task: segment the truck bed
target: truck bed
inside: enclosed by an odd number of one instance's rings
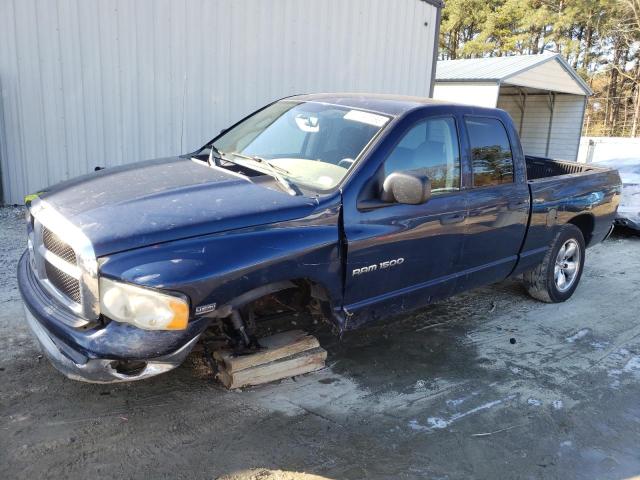
[[[584,164],[568,161],[555,160],[543,157],[529,156],[525,156],[527,171],[527,176],[528,180],[539,180],[544,178],[598,171],[599,172],[606,171],[606,168],[596,167],[590,164]]]
[[[563,161],[531,156],[525,156],[528,184],[530,192],[531,210],[529,226],[521,252],[522,256],[518,267],[523,270],[538,264],[552,243],[560,227],[565,224],[578,221],[589,234],[584,236],[587,246],[598,242],[605,238],[611,228],[619,200],[620,182],[617,170],[567,161]]]

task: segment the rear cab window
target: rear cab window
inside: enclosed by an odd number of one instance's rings
[[[512,151],[505,127],[499,119],[484,117],[465,117],[465,123],[468,134],[471,151],[471,163],[473,175],[473,187],[493,186],[514,182],[514,168]]]

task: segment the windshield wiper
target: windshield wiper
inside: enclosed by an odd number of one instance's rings
[[[272,170],[278,171],[278,172],[286,174],[290,174],[289,171],[281,167],[270,162],[266,159],[262,157],[255,155],[251,156],[243,154],[236,152],[232,152],[232,155],[242,158],[255,161],[259,163],[262,163],[266,165]]]
[[[236,152],[232,152],[231,154],[238,157],[250,160],[263,165],[266,167],[270,174],[285,190],[289,194],[293,196],[301,195],[301,192],[297,186],[281,175],[281,173],[288,174],[291,172],[270,162],[266,159],[255,155],[251,156],[246,155]]]

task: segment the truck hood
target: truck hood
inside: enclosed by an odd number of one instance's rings
[[[171,157],[107,169],[58,184],[41,195],[41,199],[82,230],[92,243],[97,257],[163,242],[300,218],[310,214],[316,206],[315,200],[304,196],[294,196],[256,184],[241,176],[217,167],[211,168],[202,162],[181,157]]]

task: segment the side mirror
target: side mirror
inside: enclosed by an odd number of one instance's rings
[[[392,173],[384,180],[382,190],[382,200],[386,202],[396,202],[402,204],[411,204],[415,205],[424,203],[431,198],[431,183],[426,173],[425,169],[418,169]]]

